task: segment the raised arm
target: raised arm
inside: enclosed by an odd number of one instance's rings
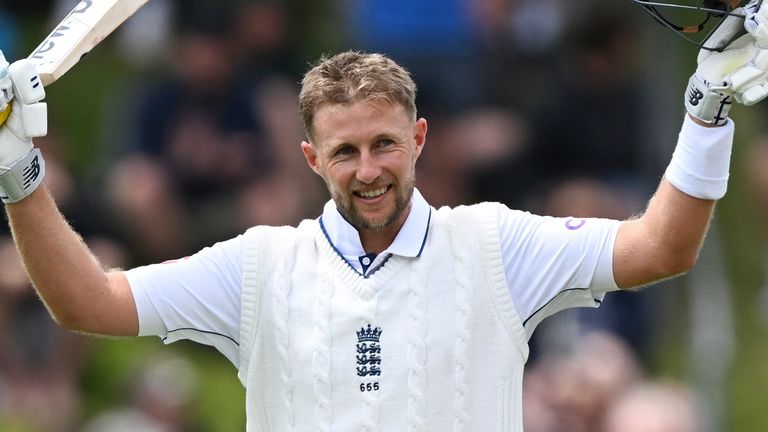
[[[47,132],[46,105],[40,102],[45,95],[41,85],[35,86],[37,74],[32,66],[24,61],[14,63],[9,69],[0,52],[0,111],[13,98],[11,114],[0,129],[0,196],[4,202],[14,238],[30,278],[55,320],[64,327],[78,331],[109,335],[138,335],[138,320],[132,294],[126,278],[119,272],[105,272],[80,237],[70,227],[41,183],[45,173],[45,166],[42,154],[32,146],[32,138],[43,135]]]
[[[722,52],[703,49],[699,53],[697,70],[691,77],[685,96],[685,105],[688,112],[673,157],[657,191],[642,216],[622,223],[614,247],[614,277],[621,288],[630,288],[650,283],[685,272],[695,264],[717,200],[726,193],[734,125],[727,117],[730,106],[735,102],[750,106],[768,96],[768,8],[760,8],[760,3],[752,1],[746,8],[735,11],[746,14],[746,21],[737,14],[728,17],[710,38],[713,46],[727,45]],[[748,33],[735,39],[745,26]]]
[[[712,216],[717,197],[724,193],[732,140],[733,124],[709,129],[691,119],[687,119],[680,137],[679,146],[698,146],[710,148],[709,157],[718,160],[719,169],[725,171],[725,177],[719,176],[720,180],[709,184],[714,190],[706,193],[704,188],[697,189],[676,176],[672,167],[661,182],[656,193],[650,201],[646,210],[641,217],[623,222],[620,226],[614,248],[614,276],[619,287],[630,288],[647,284],[686,272],[695,264]],[[708,142],[696,142],[704,139]]]
[[[65,328],[89,333],[118,336],[134,336],[138,334],[138,321],[133,296],[125,276],[120,271],[105,271],[89,250],[78,234],[74,232],[62,216],[47,190],[41,187],[24,200],[6,207],[14,239],[31,280],[55,320]]]

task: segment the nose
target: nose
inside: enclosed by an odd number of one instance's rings
[[[382,169],[379,163],[375,157],[369,153],[363,152],[360,157],[356,175],[358,181],[368,184],[373,183],[381,174]]]

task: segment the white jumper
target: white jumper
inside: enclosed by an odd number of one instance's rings
[[[298,228],[255,227],[247,232],[241,304],[239,377],[247,389],[248,431],[380,431],[522,431],[521,390],[523,368],[528,354],[527,337],[511,299],[504,272],[499,242],[497,203],[435,211],[423,255],[413,258],[392,255],[380,268],[365,277],[353,270],[328,242],[317,220],[303,222]]]

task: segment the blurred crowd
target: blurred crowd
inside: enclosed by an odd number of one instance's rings
[[[51,134],[38,142],[48,160],[47,184],[66,216],[106,266],[124,268],[182,257],[258,224],[289,225],[318,214],[328,197],[320,179],[307,168],[298,146],[304,135],[297,111],[298,84],[307,65],[323,54],[348,49],[384,52],[411,70],[419,87],[417,104],[430,129],[427,149],[419,161],[417,186],[434,207],[492,200],[541,214],[625,219],[642,210],[664,170],[682,108],[679,100],[685,77],[671,90],[673,105],[651,107],[661,88],[649,86],[650,73],[637,19],[647,19],[625,2],[603,2],[599,8],[565,0],[323,0],[186,1],[152,0],[99,51],[112,49],[129,76],[111,83],[102,112],[92,114],[97,153],[73,155],[67,127],[50,114]],[[531,342],[532,354],[525,381],[525,423],[527,432],[686,432],[719,430],[705,412],[706,399],[682,379],[660,378],[650,373],[649,361],[669,309],[683,308],[662,290],[650,288],[641,295],[611,293],[598,310],[573,310],[544,321]],[[0,232],[0,430],[47,432],[102,431],[175,432],[200,430],[190,407],[198,388],[194,360],[163,347],[136,366],[119,404],[95,412],[87,403],[81,383],[90,345],[97,342],[58,330],[31,288],[5,227]],[[24,19],[48,11],[47,28],[60,19],[77,1],[0,2],[0,47],[10,60],[29,49],[22,39]],[[750,177],[763,211],[768,215],[768,137],[757,143]],[[77,99],[58,103],[77,110]],[[660,119],[673,118],[670,127]]]

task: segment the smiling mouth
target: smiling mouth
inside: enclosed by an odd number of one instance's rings
[[[360,191],[354,192],[355,195],[360,197],[363,198],[369,199],[378,197],[386,193],[390,186],[386,186],[381,188],[369,191]]]

